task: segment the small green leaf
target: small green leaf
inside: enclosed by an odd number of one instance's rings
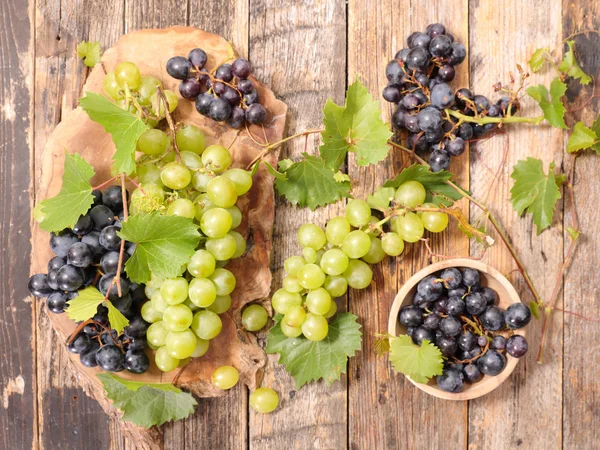
[[[348,358],[361,349],[361,337],[360,326],[357,322],[357,316],[347,312],[337,314],[330,320],[328,333],[325,339],[317,342],[311,341],[302,336],[295,338],[288,338],[281,332],[280,323],[283,315],[274,316],[275,325],[268,331],[266,353],[279,353],[279,363],[285,366],[286,370],[295,378],[297,389],[314,380],[324,379],[326,383],[330,384],[339,379],[342,373],[345,373]]]
[[[80,105],[87,113],[92,120],[102,125],[107,132],[111,134],[116,150],[113,159],[115,163],[115,168],[118,173],[132,174],[135,170],[135,154],[138,139],[142,133],[149,128],[139,117],[124,110],[105,97],[99,94],[87,92],[85,97],[80,99]]]
[[[280,160],[278,163],[278,169],[282,172],[284,172],[288,170],[294,163],[295,162],[290,159],[283,159],[285,160]]]
[[[340,171],[339,171],[335,173],[334,176],[335,181],[340,182],[350,182],[351,180],[348,174],[346,174]]]
[[[566,230],[573,241],[577,241],[581,234],[582,233],[578,230],[572,227],[567,227]]]
[[[376,209],[382,211],[386,211],[389,207],[391,201],[394,197],[395,193],[395,189],[391,187],[382,187],[384,186],[378,188],[376,192],[372,195],[368,195],[367,202],[372,209]]]
[[[84,321],[91,318],[96,314],[98,306],[104,302],[104,296],[95,287],[90,286],[78,292],[78,296],[68,301],[68,307],[66,311],[67,316],[72,320],[76,322]]]
[[[532,86],[527,89],[527,94],[537,101],[544,114],[545,119],[555,128],[567,128],[564,120],[565,108],[561,100],[567,89],[567,85],[557,78],[551,82],[550,89],[550,94],[548,91],[544,85]],[[549,93],[550,95],[550,99],[547,98]]]
[[[184,392],[170,384],[155,384],[135,382],[123,379],[115,375],[107,373],[96,374],[101,381],[108,398],[113,401],[114,405],[123,412],[123,420],[128,421],[140,426],[147,428],[154,426],[159,426],[166,422],[181,420],[192,414],[197,403],[191,394]]]
[[[409,336],[405,335],[401,335],[393,339],[391,343],[390,350],[389,359],[395,370],[408,376],[417,383],[427,383],[431,377],[441,375],[443,370],[443,360],[442,355],[439,349],[427,340],[424,340],[421,346],[414,344]]]
[[[333,203],[344,197],[349,197],[351,186],[348,181],[338,182],[334,177],[334,172],[326,166],[323,159],[305,154],[305,160],[294,163],[285,170],[287,180],[276,179],[276,188],[278,192],[293,204],[303,207],[308,206],[313,210],[320,206]]]
[[[539,306],[535,301],[531,301],[529,304],[529,308],[533,316],[538,320],[539,320]]]
[[[381,111],[379,102],[373,99],[364,85],[358,79],[347,89],[345,105],[341,107],[328,98],[323,110],[325,130],[322,134],[322,144],[319,150],[329,168],[336,170],[342,165],[348,152],[355,152],[357,156],[357,162],[359,166],[364,166],[377,163],[386,157],[389,151],[388,140],[392,134],[387,126],[380,117]]]
[[[393,336],[386,332],[380,333],[375,334],[374,347],[375,352],[378,356],[382,356],[390,352],[390,340]]]
[[[287,180],[287,176],[285,174],[278,171],[270,164],[266,161],[263,161],[263,162],[267,168],[267,171],[274,177],[279,180]]]
[[[108,308],[108,319],[112,328],[116,330],[118,334],[121,334],[124,330],[125,327],[129,326],[129,321],[111,302],[107,300],[104,305]]]
[[[570,39],[567,43],[568,47],[568,51],[566,52],[562,61],[558,66],[558,70],[574,78],[580,80],[581,85],[586,85],[590,83],[593,79],[588,75],[587,75],[579,65],[575,56],[574,49],[575,41]]]
[[[76,49],[78,57],[83,59],[84,64],[89,67],[93,68],[96,64],[100,62],[101,56],[101,52],[100,43],[96,41],[83,41],[78,44]]]
[[[534,73],[539,71],[542,68],[546,61],[546,55],[550,54],[550,50],[549,46],[544,48],[540,48],[535,51],[532,56],[528,62],[532,72]]]
[[[64,166],[63,183],[59,194],[54,197],[45,200],[41,202],[40,211],[44,217],[40,224],[41,229],[51,232],[56,232],[72,226],[76,223],[80,216],[86,213],[92,204],[94,199],[90,182],[95,173],[91,165],[84,160],[79,154],[65,154]]]
[[[598,137],[595,132],[591,129],[587,127],[580,121],[576,123],[570,136],[567,145],[567,153],[573,153],[585,149],[590,148],[595,145],[598,141]]]

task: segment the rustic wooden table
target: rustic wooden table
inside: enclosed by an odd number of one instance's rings
[[[468,44],[469,64],[460,65],[455,83],[492,96],[492,84],[507,77],[517,61],[524,65],[534,48],[556,46],[575,30],[600,28],[600,4],[590,0],[543,0],[490,2],[474,0],[380,1],[204,0],[27,0],[1,0],[0,5],[0,239],[2,251],[0,258],[0,387],[3,391],[0,413],[0,447],[8,449],[130,449],[136,446],[121,435],[119,424],[108,419],[96,402],[86,397],[64,367],[65,349],[50,329],[44,308],[29,299],[26,286],[30,256],[30,210],[39,159],[48,135],[66,113],[76,106],[87,71],[78,59],[74,49],[79,40],[98,40],[107,48],[128,30],[186,24],[226,36],[240,54],[250,56],[257,77],[265,82],[290,106],[288,133],[320,126],[322,105],[329,96],[341,103],[347,85],[358,76],[377,97],[386,83],[384,65],[404,43],[406,35],[436,21],[444,22],[457,39]],[[224,398],[200,401],[196,414],[187,420],[164,426],[164,449],[302,449],[467,448],[478,449],[538,448],[600,449],[599,324],[561,313],[554,314],[545,365],[535,364],[540,332],[539,322],[529,329],[532,350],[505,384],[486,397],[468,402],[439,401],[419,391],[372,352],[374,332],[385,330],[391,301],[405,279],[432,259],[422,246],[411,246],[402,261],[391,261],[377,268],[372,288],[348,295],[346,307],[360,316],[365,335],[363,349],[349,364],[347,374],[330,387],[318,382],[296,392],[292,380],[271,356],[264,379],[280,393],[281,405],[273,415],[258,415],[248,408],[248,391],[240,385]],[[544,298],[550,297],[554,278],[565,256],[569,218],[568,200],[559,203],[558,219],[552,228],[537,238],[529,218],[520,219],[509,206],[510,171],[515,162],[527,155],[567,165],[571,160],[564,157],[565,134],[557,129],[516,126],[507,138],[499,136],[478,146],[451,167],[463,186],[469,186],[476,197],[487,199],[520,252]],[[585,154],[577,164],[579,219],[583,238],[565,278],[559,306],[593,316],[600,306],[595,271],[600,263],[598,157]],[[283,260],[296,251],[296,229],[305,220],[321,224],[343,209],[339,204],[312,213],[278,201],[274,237],[273,268],[276,287],[281,281]],[[376,167],[358,169],[351,157],[346,169],[355,183],[354,195],[364,196],[401,168],[402,159],[395,155]],[[507,251],[499,243],[486,254],[486,261],[508,274],[525,301],[532,299]],[[474,250],[455,228],[434,241],[436,252],[465,256]],[[581,37],[577,40],[585,71],[598,77],[600,39]],[[294,157],[304,150],[304,141],[286,146],[282,157]],[[308,138],[308,151],[317,150],[318,138]],[[549,83],[551,74],[536,75],[536,81]],[[568,116],[570,123],[581,118],[580,111]],[[597,98],[589,104],[597,112]],[[575,110],[582,100],[571,100]]]

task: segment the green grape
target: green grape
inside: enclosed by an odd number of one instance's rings
[[[210,279],[206,278],[193,278],[189,284],[189,297],[192,303],[202,308],[205,308],[211,305],[215,300],[217,296],[216,287]]]
[[[303,333],[301,327],[291,327],[285,323],[286,322],[282,320],[279,324],[283,334],[287,337],[294,338],[299,336]]]
[[[159,347],[160,349],[160,346],[156,346],[153,344],[149,342],[147,342],[149,348],[156,351],[156,349],[157,351]]]
[[[162,320],[162,314],[155,309],[150,301],[148,301],[142,305],[141,312],[142,318],[147,322],[151,323],[155,323]]]
[[[248,306],[243,310],[241,320],[244,328],[249,331],[257,331],[261,329],[266,325],[268,318],[267,312],[263,306],[257,304],[253,304]]]
[[[202,192],[206,192],[208,182],[214,178],[214,175],[208,172],[199,171],[195,171],[192,178],[192,184],[197,191]]]
[[[220,296],[218,295],[215,300],[211,305],[207,307],[207,309],[217,314],[222,314],[228,311],[231,306],[232,299],[230,295],[224,295]]]
[[[161,162],[164,163],[174,162],[176,159],[176,153],[173,151],[169,151],[169,152],[162,156],[161,158]]]
[[[118,100],[114,103],[122,109],[132,114],[136,114],[136,109],[134,105],[128,101],[124,99],[120,99],[122,100]],[[111,175],[117,175],[117,173],[112,173],[112,167],[111,169]]]
[[[164,203],[164,190],[155,184],[142,184],[131,193],[131,208],[141,212],[148,213],[159,210],[161,209]]]
[[[376,264],[380,262],[385,258],[386,254],[383,249],[381,240],[373,236],[370,236],[371,244],[369,251],[361,258],[365,261],[370,264]]]
[[[169,188],[175,190],[183,189],[188,186],[191,180],[191,173],[187,167],[182,164],[175,162],[170,162],[164,166],[161,172],[161,179],[164,185]]]
[[[193,352],[190,356],[193,358],[198,358],[206,354],[209,349],[210,343],[210,341],[202,339],[196,337],[196,346]]]
[[[183,305],[189,308],[192,312],[192,313],[196,312],[199,308],[196,304],[193,303],[189,297],[180,305]]]
[[[169,205],[167,209],[167,215],[183,217],[193,219],[195,216],[195,212],[196,212],[194,204],[192,201],[186,198],[179,198]]]
[[[323,249],[321,249],[316,252],[316,257],[315,264],[320,265],[321,260],[325,252],[325,250]]]
[[[193,319],[193,314],[190,308],[182,304],[176,304],[178,305],[173,305],[166,308],[163,314],[163,324],[166,329],[170,331],[182,331],[186,329],[190,326]]]
[[[306,317],[306,313],[303,307],[299,305],[294,305],[289,308],[287,312],[284,316],[283,320],[288,326],[296,328],[301,326],[304,321]]]
[[[189,273],[193,276],[197,278],[206,278],[211,275],[214,271],[216,262],[213,256],[208,251],[204,249],[200,249],[195,252],[192,256],[188,264],[187,269]]]
[[[103,80],[103,91],[113,100],[121,100],[124,96],[119,85],[116,80],[115,74],[114,72],[110,72],[106,74]]]
[[[316,225],[312,224],[303,224],[299,229],[297,235],[298,240],[303,247],[313,248],[315,251],[320,249],[326,244],[327,240],[325,233],[321,228]]]
[[[197,341],[196,337],[190,329],[185,329],[181,331],[172,331],[167,334],[165,345],[169,354],[171,356],[180,360],[190,357],[196,349]]]
[[[205,243],[206,250],[208,250],[214,257],[218,261],[224,261],[228,260],[232,258],[236,251],[236,241],[234,237],[228,234],[220,238],[208,238]]]
[[[340,275],[338,276],[334,276],[328,275],[324,283],[323,287],[328,291],[332,298],[342,297],[347,291],[348,283],[345,277]]]
[[[138,166],[137,172],[138,176],[138,180],[141,185],[149,184],[153,184],[159,187],[163,187],[162,181],[160,177],[161,171],[156,165],[152,164],[148,164],[146,165]]]
[[[266,414],[270,413],[276,409],[278,405],[279,401],[278,395],[273,389],[266,387],[262,387],[257,389],[250,395],[249,400],[250,405],[255,411],[259,413]]]
[[[170,355],[166,346],[162,346],[156,350],[155,357],[155,362],[157,367],[163,372],[169,372],[176,369],[178,367],[179,361],[178,359],[173,357]]]
[[[239,379],[239,373],[235,367],[226,365],[218,368],[213,371],[211,378],[213,385],[220,389],[225,390],[230,389],[236,385]]]
[[[189,124],[181,126],[177,131],[175,137],[178,148],[182,152],[191,152],[200,155],[204,152],[205,146],[205,137],[202,131],[197,126]]]
[[[162,155],[169,149],[170,141],[166,133],[157,129],[148,129],[141,134],[137,142],[137,150],[147,155],[154,156]]]
[[[371,216],[371,209],[366,201],[357,199],[351,199],[348,203],[345,210],[345,217],[352,226],[359,228],[368,224]]]
[[[345,252],[337,248],[333,248],[325,252],[322,257],[320,261],[320,266],[325,273],[329,275],[340,275],[347,269],[349,260]]]
[[[157,91],[158,86],[162,87],[162,83],[156,78],[152,76],[141,76],[141,84],[137,90],[139,94],[139,103],[144,106],[149,106],[151,98]]]
[[[232,255],[232,259],[240,258],[246,252],[247,244],[246,239],[239,233],[235,231],[230,231],[228,234],[233,237],[236,243],[236,250],[233,256]]]
[[[324,315],[329,311],[332,302],[330,294],[323,288],[319,288],[309,292],[306,297],[306,306],[309,311],[314,314],[319,315]]]
[[[371,244],[370,238],[368,234],[363,231],[359,230],[354,230],[346,236],[342,245],[342,249],[350,258],[355,259],[360,258],[367,254],[370,248]]]
[[[408,181],[399,186],[395,194],[395,201],[400,205],[407,206],[405,207],[413,208],[425,202],[426,196],[426,191],[423,185],[416,181]]]
[[[190,328],[200,339],[210,340],[218,336],[222,328],[222,322],[219,316],[214,312],[207,310],[200,310],[194,314],[194,317]]]
[[[423,223],[423,227],[427,230],[435,233],[444,231],[447,228],[449,220],[447,214],[443,212],[432,212],[424,211],[420,217],[421,222]]]
[[[382,248],[387,255],[392,256],[398,256],[403,252],[404,248],[404,242],[397,233],[391,232],[385,234],[382,238]]]
[[[195,200],[196,215],[195,216],[196,220],[200,221],[205,212],[215,207],[215,205],[210,200],[206,194],[200,194]]]
[[[195,153],[187,151],[180,151],[180,155],[181,161],[185,166],[192,170],[195,170],[203,168],[203,164],[199,155]]]
[[[236,284],[236,280],[234,275],[229,270],[222,268],[217,268],[214,272],[209,278],[215,285],[217,291],[217,295],[223,296],[231,294],[235,288]]]
[[[151,96],[150,100],[151,108],[155,115],[157,115],[160,117],[165,117],[164,101],[157,91],[156,93]],[[168,104],[168,109],[171,114],[177,107],[178,105],[178,98],[176,94],[172,91],[168,90],[163,91],[165,97]]]
[[[401,216],[396,219],[397,233],[404,241],[412,243],[416,242],[422,237],[424,233],[424,229],[423,224],[419,218],[415,213],[410,212],[405,214],[404,216]]]
[[[296,276],[298,272],[307,262],[300,256],[291,256],[284,261],[284,269],[289,275]]]
[[[380,220],[376,217],[375,216],[371,216],[369,223],[362,228],[361,229],[371,235],[377,237],[381,235],[382,231],[380,228],[375,228],[371,230],[369,230],[370,226],[379,223]]]
[[[166,309],[169,305],[164,299],[162,295],[161,296],[160,288],[153,293],[153,294],[150,300],[154,309],[154,310],[162,315]]]
[[[396,233],[398,232],[397,225],[397,218],[391,218],[393,219],[389,221],[390,229],[391,231]]]
[[[338,245],[338,246],[342,244],[346,236],[350,233],[351,229],[350,223],[348,221],[345,217],[335,217],[328,222],[325,230],[327,241],[333,245]]]
[[[312,264],[316,263],[317,259],[317,253],[314,248],[308,247],[304,247],[302,251],[302,254],[304,259],[307,263]]]
[[[151,324],[148,328],[146,334],[146,338],[148,343],[158,347],[165,345],[166,338],[168,331],[164,326],[163,321],[159,321]]]
[[[371,284],[373,274],[371,269],[368,264],[363,261],[359,260],[351,260],[348,268],[343,274],[347,281],[349,286],[355,289],[363,289],[367,287]]]
[[[232,162],[232,158],[227,148],[221,145],[211,145],[205,149],[202,155],[202,161],[206,168],[216,173],[221,173],[227,170],[230,166]]]
[[[302,305],[302,298],[299,293],[295,293],[289,292],[284,289],[278,289],[273,295],[271,300],[273,309],[278,313],[282,314],[286,314],[290,308],[294,306],[298,306]]]
[[[302,332],[305,337],[309,340],[314,341],[320,341],[324,339],[327,335],[328,331],[328,322],[323,316],[310,313],[308,313],[304,322],[301,327]]]
[[[232,230],[236,229],[237,227],[241,225],[243,219],[242,214],[240,210],[237,206],[233,206],[225,209],[227,210],[232,218],[232,222],[231,227]]]
[[[331,304],[329,311],[323,316],[327,319],[328,319],[334,316],[337,311],[337,305],[335,301],[332,301]]]
[[[299,282],[304,288],[309,289],[316,289],[323,285],[326,275],[318,265],[314,264],[305,264],[298,272],[297,277]]]
[[[214,205],[224,208],[228,208],[234,205],[237,200],[237,195],[234,183],[229,179],[222,176],[218,176],[207,182],[206,190],[208,197]]]
[[[232,218],[227,210],[219,207],[215,207],[205,212],[200,221],[200,228],[205,235],[211,238],[220,238],[226,235],[231,228],[232,222]]]
[[[144,288],[145,297],[150,298],[157,289],[151,286],[147,285]]]
[[[116,66],[114,73],[115,75],[115,79],[119,86],[123,89],[128,88],[131,90],[137,90],[141,83],[141,75],[138,67],[134,63],[130,62],[122,62]]]
[[[289,275],[284,278],[282,283],[283,287],[286,291],[294,293],[295,292],[300,292],[304,289],[300,284],[298,280],[295,276]]]
[[[248,192],[252,186],[252,177],[251,173],[247,171],[240,168],[234,168],[230,169],[223,173],[223,176],[230,179],[234,183],[236,190],[238,196],[241,196]]]
[[[174,305],[179,304],[185,301],[188,296],[188,283],[186,279],[181,277],[170,279],[165,280],[161,286],[160,291],[161,294],[166,303],[170,305]]]

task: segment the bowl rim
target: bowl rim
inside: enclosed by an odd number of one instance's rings
[[[511,303],[522,303],[516,290],[510,281],[498,270],[481,261],[467,258],[452,258],[431,264],[412,275],[403,285],[397,294],[392,304],[388,321],[388,333],[392,336],[397,336],[397,319],[400,308],[405,298],[421,279],[435,272],[451,267],[466,267],[473,268],[493,278],[501,284],[504,289],[508,292]],[[428,384],[417,383],[408,376],[405,377],[419,389],[438,398],[457,401],[474,399],[482,396],[494,390],[508,378],[514,370],[520,359],[506,354],[507,364],[504,370],[497,376],[492,377],[485,375],[483,380],[475,384],[468,390],[457,393],[452,393],[444,391],[435,386]],[[526,336],[526,328],[519,330],[519,334]]]

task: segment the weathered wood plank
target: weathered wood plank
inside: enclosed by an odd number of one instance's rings
[[[600,352],[593,350],[593,343],[600,339],[600,328],[598,323],[590,322],[569,314],[564,314],[564,334],[563,427],[563,449],[591,448],[600,442],[600,412],[598,406],[600,399],[600,385],[596,369],[600,366]],[[598,155],[588,152],[577,158],[575,182],[575,203],[582,237],[578,241],[574,256],[564,279],[564,309],[596,319],[600,301],[596,284],[591,274],[600,262],[600,243],[597,237],[600,214],[598,210],[599,189],[594,181],[600,170]],[[563,1],[563,38],[570,36],[573,32],[600,28],[600,6],[597,2],[579,1]],[[593,76],[597,89],[600,72],[598,57],[600,38],[595,32],[584,36],[576,37],[577,58],[585,72]],[[582,89],[577,81],[571,81],[567,95],[569,109],[577,109],[588,99],[591,92],[591,85]],[[583,110],[568,115],[569,126],[581,120],[588,126],[596,119],[600,110],[600,102],[596,98]],[[565,200],[564,227],[572,226],[571,203],[568,196]],[[570,237],[565,233],[565,253],[570,243]],[[566,170],[570,170],[572,158],[566,157]]]
[[[289,105],[288,134],[321,127],[321,110],[328,96],[339,103],[343,101],[345,89],[346,22],[344,2],[332,0],[324,1],[299,2],[287,0],[253,0],[250,4],[250,40],[249,55],[257,77],[269,85]],[[346,376],[328,388],[323,382],[306,386],[297,392],[294,382],[281,366],[276,365],[277,357],[270,356],[263,385],[273,387],[280,395],[280,407],[273,413],[261,416],[250,409],[250,448],[271,449],[345,448],[347,444],[347,407]],[[274,290],[279,288],[284,275],[283,260],[300,252],[296,237],[299,226],[308,222],[324,226],[328,218],[342,212],[340,205],[335,205],[312,212],[306,209],[300,210],[281,200],[277,204],[274,234],[275,242],[272,265]],[[281,158],[296,158],[306,149],[310,154],[315,152],[319,142],[319,136],[311,135],[306,142],[302,139],[292,142],[283,149]]]
[[[536,448],[561,448],[562,372],[562,319],[557,313],[554,317],[551,337],[548,342],[546,364],[540,366],[535,362],[540,338],[540,322],[533,321],[528,330],[529,354],[521,360],[513,374],[501,387],[484,397],[470,402],[469,415],[469,446],[473,448],[514,448],[521,445]],[[556,161],[557,168],[561,166],[563,151],[563,136],[561,131],[545,126],[539,127],[515,126],[508,128],[508,142],[504,136],[498,136],[471,149],[471,189],[476,198],[483,199],[503,225],[519,252],[536,286],[544,298],[549,298],[557,269],[562,262],[563,244],[560,211],[552,228],[537,236],[530,216],[519,219],[509,203],[511,183],[510,174],[515,163],[529,155],[543,160],[546,171],[549,161]],[[501,95],[493,93],[493,84],[499,81],[509,83],[509,71],[516,73],[516,62],[527,68],[527,62],[534,49],[545,46],[554,47],[561,39],[561,8],[559,3],[538,0],[527,2],[511,1],[502,3],[470,1],[470,15],[471,87],[473,91],[487,96],[493,102]],[[532,298],[505,247],[499,240],[487,253],[485,261],[509,276],[524,301],[528,303]],[[538,115],[538,110],[532,100],[524,98],[520,115]],[[548,71],[531,76],[530,84],[544,83],[548,85],[554,74]],[[474,220],[480,214],[473,207],[471,216]],[[504,150],[508,152],[503,161]]]
[[[30,162],[29,147],[31,143],[34,122],[32,105],[33,101],[33,10],[28,2],[8,0],[0,3],[0,190],[2,197],[0,204],[0,247],[3,251],[0,257],[0,347],[2,351],[2,362],[0,366],[0,389],[2,393],[2,403],[0,411],[0,425],[3,431],[0,441],[1,448],[27,448],[36,444],[38,438],[36,410],[35,329],[35,299],[29,295],[26,285],[29,271],[30,240],[29,223],[30,219],[29,194]]]

